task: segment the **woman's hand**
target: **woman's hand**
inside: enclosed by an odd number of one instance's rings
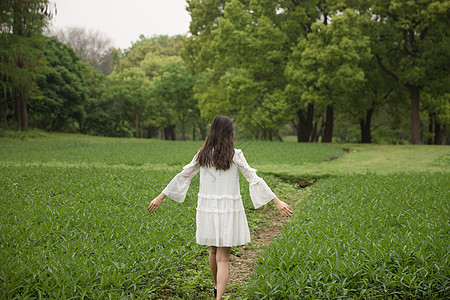
[[[273,200],[273,201],[277,207],[281,215],[281,216],[285,217],[289,217],[292,215],[292,211],[290,210],[289,205],[275,197]]]
[[[166,195],[162,194],[152,200],[149,205],[148,210],[150,212],[156,212],[161,204],[162,204],[163,200],[165,196]]]

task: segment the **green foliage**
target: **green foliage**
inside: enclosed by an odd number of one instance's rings
[[[393,52],[397,59],[396,61],[386,59],[386,63],[390,62],[401,83],[407,85],[426,86],[430,83],[436,84],[440,81],[441,88],[446,88],[442,84],[448,80],[448,70],[446,70],[449,61],[448,52],[449,39],[448,30],[450,23],[448,15],[450,8],[449,2],[432,0],[415,2],[375,0],[371,2],[374,13],[387,20],[384,24],[379,23],[377,28],[380,39],[384,39],[384,43],[380,43],[377,50],[383,47],[385,52],[382,54],[387,56],[389,52]]]
[[[450,184],[448,175],[440,174],[419,173],[417,174],[398,174],[390,176],[368,175],[360,176],[340,176],[322,181],[309,190],[309,195],[299,203],[294,218],[268,250],[262,254],[249,288],[249,298],[267,299],[344,298],[399,298],[418,299],[431,298],[444,299],[448,294],[448,279],[449,275],[448,260],[448,227],[449,191],[446,187]]]
[[[42,30],[47,25],[53,14],[53,10],[48,0],[31,0],[26,2],[18,0],[6,0],[1,2],[0,7],[0,21],[2,29],[0,33],[0,78],[1,90],[3,97],[6,101],[2,101],[0,108],[0,121],[5,123],[8,119],[8,110],[14,111],[18,126],[23,130],[28,130],[27,102],[30,97],[36,94],[36,81],[39,73],[43,72],[44,65],[41,59],[43,55],[41,49],[44,43],[42,36]]]
[[[343,108],[354,107],[355,103],[346,103],[356,99],[361,100],[359,95],[366,79],[364,71],[361,67],[361,63],[367,62],[371,57],[368,37],[363,35],[358,26],[359,19],[356,13],[348,8],[343,14],[333,17],[333,21],[329,26],[320,22],[312,24],[312,32],[308,34],[307,39],[300,40],[287,67],[286,72],[291,82],[286,89],[291,93],[300,93],[301,101],[298,105],[303,109],[310,103],[323,107],[331,103]]]
[[[155,111],[154,115],[160,117],[167,125],[171,125],[169,121],[173,115],[177,119],[181,125],[182,140],[186,140],[185,133],[185,126],[188,121],[198,116],[199,112],[197,108],[197,104],[193,96],[193,88],[195,81],[195,77],[188,72],[183,63],[181,61],[168,63],[165,67],[160,70],[161,76],[154,80],[154,87],[152,93],[153,97],[155,97],[158,104],[158,108]]]
[[[285,54],[284,50],[286,37],[282,30],[273,26],[272,21],[263,15],[255,14],[251,12],[258,4],[235,0],[223,3],[213,2],[201,7],[195,1],[191,1],[193,21],[197,28],[197,22],[202,22],[204,28],[210,29],[199,32],[200,36],[186,40],[186,52],[192,55],[199,55],[193,59],[185,53],[184,57],[188,65],[196,72],[201,72],[205,79],[199,82],[194,90],[199,103],[201,115],[207,119],[211,119],[218,114],[228,114],[233,117],[247,135],[271,140],[277,137],[280,128],[284,125],[289,114],[283,86],[285,80],[283,75]],[[203,14],[220,12],[218,19],[205,19]]]
[[[39,79],[37,80],[40,91],[39,96],[31,100],[30,107],[30,114],[38,127],[50,130],[67,130],[73,123],[77,123],[78,129],[83,123],[86,117],[85,105],[88,97],[88,89],[85,76],[88,67],[74,51],[73,49],[53,38],[49,38],[44,49],[44,54],[47,61],[47,70],[45,74],[40,74]]]
[[[449,51],[449,29],[450,20],[449,16],[450,6],[447,1],[437,1],[433,0],[421,1],[393,1],[375,0],[370,2],[372,7],[371,15],[375,14],[377,17],[372,23],[373,28],[372,35],[374,42],[373,51],[377,58],[380,68],[394,80],[404,86],[410,92],[411,108],[411,140],[414,145],[422,143],[420,128],[420,97],[424,89],[432,89],[440,96],[449,92],[447,83],[449,79],[448,65],[450,60]]]
[[[409,127],[414,133],[420,128],[418,99],[422,88],[437,91],[431,101],[438,103],[440,98],[448,92],[448,6],[445,1],[404,2],[400,1],[267,1],[263,0],[247,1],[234,0],[226,1],[188,1],[187,9],[192,16],[191,36],[186,39],[183,57],[191,71],[203,77],[194,88],[202,116],[209,120],[217,114],[227,114],[233,117],[247,136],[266,139],[272,139],[284,124],[293,120],[299,132],[306,132],[306,137],[299,136],[300,141],[316,141],[320,135],[329,140],[333,122],[331,110],[327,110],[325,123],[325,108],[333,108],[339,119],[349,122],[336,124],[348,127],[360,126],[361,138],[350,136],[347,140],[355,140],[366,143],[372,142],[372,131],[381,126],[385,127],[374,134],[378,141],[390,141],[404,135],[405,126],[391,126],[406,116],[404,107],[411,107],[413,112]],[[403,106],[407,97],[418,98],[407,106]],[[346,128],[338,133],[354,132],[353,128]],[[436,121],[436,128],[448,126]],[[378,138],[382,133],[390,136]],[[416,135],[411,140],[417,142]],[[437,131],[430,134],[439,135]]]
[[[151,83],[145,75],[144,71],[140,68],[134,67],[119,73],[113,72],[107,79],[105,90],[103,96],[108,100],[112,102],[119,112],[123,112],[120,120],[128,122],[130,131],[133,127],[136,137],[140,137],[141,123],[147,117],[149,105],[148,100],[151,87]]]
[[[2,27],[0,57],[0,80],[4,101],[0,101],[0,122],[10,128],[14,117],[21,128],[27,130],[27,106],[31,108],[32,126],[52,130],[77,131],[94,135],[152,137],[171,139],[205,138],[208,122],[218,114],[232,117],[243,137],[278,141],[286,131],[298,135],[298,141],[332,141],[332,132],[336,141],[404,143],[407,130],[411,130],[413,143],[445,144],[449,125],[448,87],[449,75],[449,3],[440,0],[407,1],[396,0],[346,1],[193,0],[187,1],[187,10],[192,18],[189,36],[141,36],[129,49],[111,49],[112,74],[105,77],[81,65],[69,48],[52,41],[45,46],[42,29],[53,14],[52,5],[43,0],[22,1],[8,0],[0,3]],[[359,125],[360,137],[356,133]]]
[[[141,36],[141,39],[132,45],[129,49],[125,50],[123,54],[118,56],[122,58],[117,66],[116,71],[120,72],[126,69],[136,67],[145,59],[148,54],[159,56],[170,57],[175,57],[179,55],[179,53],[183,47],[181,36],[176,36],[170,37],[165,35],[161,35],[148,38]]]
[[[186,69],[179,55],[183,45],[180,36],[171,37],[165,36],[156,36],[148,39],[142,36],[140,41],[124,52],[118,50],[114,51],[115,64],[114,71],[108,76],[100,100],[94,105],[96,113],[92,115],[91,122],[95,134],[114,136],[130,136],[133,131],[136,138],[143,137],[146,130],[145,136],[153,137],[156,131],[181,125],[181,139],[185,139],[186,124],[200,124],[198,109],[192,95],[192,87],[196,79]]]

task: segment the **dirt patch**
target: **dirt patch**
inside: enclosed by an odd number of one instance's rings
[[[230,256],[230,278],[229,276],[230,293],[225,293],[233,297],[238,295],[232,295],[234,291],[238,293],[233,287],[235,285],[238,287],[246,284],[249,280],[250,274],[252,276],[255,265],[261,251],[263,250],[272,243],[273,239],[277,237],[285,224],[290,219],[285,217],[281,217],[278,211],[274,205],[270,204],[270,205],[263,214],[268,214],[270,221],[269,226],[262,226],[262,228],[252,233],[251,234],[252,243],[241,247],[237,254]],[[293,209],[295,200],[289,199],[282,199]]]
[[[345,155],[348,155],[349,153],[349,151],[347,150],[345,151],[344,151],[342,155],[330,158],[327,160],[326,160],[327,162],[339,159],[340,158]]]

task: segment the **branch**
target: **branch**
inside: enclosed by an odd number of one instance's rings
[[[421,35],[420,34],[420,39],[423,40],[427,34],[429,29],[429,27],[426,27],[423,31]]]
[[[382,126],[386,125],[386,123],[381,123],[376,126],[374,126],[371,128],[371,132],[375,131],[376,129]]]
[[[390,70],[382,63],[381,59],[378,54],[374,55],[376,56],[378,64],[384,72],[385,72],[389,75],[394,78],[394,80],[398,82],[399,80],[398,76]]]

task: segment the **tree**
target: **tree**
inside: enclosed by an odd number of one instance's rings
[[[228,112],[236,117],[237,122],[258,137],[269,138],[290,118],[298,118],[299,141],[303,141],[299,132],[307,132],[306,137],[311,135],[314,112],[314,104],[303,105],[300,94],[285,94],[287,81],[284,73],[287,64],[291,57],[293,47],[311,31],[311,24],[321,19],[326,22],[332,6],[326,1],[266,1],[262,0],[248,1],[233,0],[229,1],[193,1],[188,2],[187,10],[191,13],[192,21],[190,29],[192,36],[185,41],[186,49],[183,56],[190,68],[208,78],[206,82],[202,81],[194,89],[203,115],[212,114],[218,111]],[[203,107],[204,99],[212,99],[216,104],[208,103]],[[253,113],[250,117],[245,115],[246,112],[255,110],[262,113]],[[327,120],[332,120],[332,110],[328,109]],[[331,129],[332,122],[326,122],[327,133]],[[230,99],[231,93],[240,99],[236,107],[237,98]],[[244,92],[234,93],[233,89]],[[306,122],[305,115],[309,115]],[[218,88],[223,91],[214,91]],[[270,119],[274,116],[280,118]]]
[[[130,68],[123,72],[113,73],[107,78],[107,83],[104,96],[111,101],[123,112],[123,118],[130,124],[134,124],[135,137],[138,138],[142,136],[142,124],[148,116],[147,112],[150,89],[150,82],[146,77],[144,71],[139,68]]]
[[[447,138],[447,130],[450,126],[450,93],[442,94],[438,94],[433,90],[429,88],[425,88],[423,95],[422,109],[428,113],[428,132],[426,132],[427,140],[427,144],[445,145]]]
[[[199,103],[202,116],[210,118],[217,114],[227,113],[235,118],[240,127],[244,129],[253,136],[270,140],[277,136],[279,128],[284,125],[286,119],[289,115],[288,105],[284,93],[285,78],[283,74],[286,58],[287,36],[265,13],[271,9],[275,12],[275,7],[262,9],[269,2],[256,1],[249,3],[242,1],[235,0],[231,1],[212,1],[203,7],[195,1],[190,2],[189,10],[193,20],[191,27],[192,37],[186,40],[186,50],[183,55],[185,60],[192,70],[201,74],[205,80],[200,81],[194,90]],[[211,18],[211,14],[217,18]],[[252,110],[252,114],[247,113]]]
[[[450,56],[450,44],[448,31],[450,26],[450,3],[446,1],[427,0],[421,1],[403,1],[371,0],[371,13],[373,17],[374,34],[372,37],[376,42],[373,50],[381,69],[390,75],[392,79],[409,89],[411,104],[411,140],[413,144],[421,144],[420,123],[420,93],[428,86],[432,86],[439,91],[440,96],[448,92]]]
[[[111,49],[113,45],[112,40],[103,33],[97,30],[89,30],[79,27],[66,27],[68,28],[55,30],[49,33],[49,35],[57,37],[62,42],[70,46],[81,56],[83,61],[93,66],[93,68],[107,75],[111,72],[111,66],[112,60],[111,53]]]
[[[165,57],[175,57],[180,55],[180,52],[183,46],[182,37],[178,35],[171,37],[164,35],[156,36],[149,38],[144,37],[146,36],[141,36],[139,41],[133,44],[132,47],[124,51],[122,59],[117,67],[117,71],[121,71],[127,69],[127,68],[138,67],[148,54]]]
[[[47,42],[43,51],[48,66],[45,74],[39,74],[37,82],[40,92],[32,100],[30,104],[30,114],[33,118],[38,126],[45,129],[54,130],[59,130],[71,128],[81,131],[83,123],[86,117],[85,107],[88,96],[88,86],[86,82],[85,76],[88,66],[82,62],[79,56],[75,53],[73,49],[54,38],[47,38]]]
[[[15,0],[5,0],[0,3],[1,12],[0,17],[1,26],[0,43],[0,78],[3,90],[4,98],[8,100],[2,106],[3,114],[6,118],[8,114],[8,110],[14,111],[18,126],[23,131],[28,130],[28,103],[29,99],[36,91],[36,79],[39,72],[41,72],[44,66],[41,60],[43,54],[41,50],[43,44],[42,31],[53,15],[53,8],[48,0],[31,0],[27,1]]]
[[[216,58],[215,54],[210,47],[214,36],[212,32],[218,25],[219,17],[223,16],[223,10],[227,1],[228,0],[187,0],[187,5],[186,10],[190,13],[191,21],[189,26],[191,35],[184,40],[184,49],[181,54],[187,66],[192,73],[197,75],[203,72],[207,69],[211,67]]]
[[[193,97],[193,88],[195,81],[194,76],[190,74],[183,64],[182,62],[172,62],[161,70],[162,75],[154,81],[153,96],[159,100],[160,107],[164,106],[164,111],[172,111],[175,116],[181,124],[181,139],[186,140],[185,132],[186,124],[190,118],[194,117],[195,111],[196,103]]]
[[[187,120],[195,126],[207,126],[202,122],[195,120],[194,115],[199,117],[198,110],[194,101],[188,100],[192,96],[185,96],[188,98],[177,98],[179,93],[187,95],[186,86],[187,82],[194,80],[185,68],[179,55],[183,45],[181,36],[167,37],[169,36],[157,36],[149,38],[141,36],[141,40],[134,44],[130,49],[119,53],[115,52],[115,57],[119,58],[112,75],[116,76],[121,73],[125,73],[132,69],[139,70],[143,73],[149,84],[149,92],[146,97],[146,101],[148,110],[143,116],[142,122],[146,127],[149,135],[156,130],[160,132],[159,136],[162,137],[162,130],[167,139],[175,139],[175,129],[178,122],[181,127],[181,132],[182,138],[186,138],[186,132]],[[186,103],[191,106],[187,115],[183,111],[188,108],[184,107]],[[179,108],[172,103],[177,103],[181,105]],[[204,132],[204,128],[199,128],[201,133]],[[168,87],[170,90],[163,90]],[[170,82],[170,80],[175,80],[175,82]],[[188,115],[193,117],[185,117]]]

